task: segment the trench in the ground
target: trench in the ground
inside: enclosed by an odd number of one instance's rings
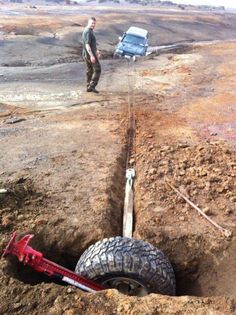
[[[173,266],[175,272],[177,283],[177,295],[213,296],[219,294],[225,294],[220,288],[225,289],[221,281],[222,277],[225,282],[227,278],[230,278],[230,274],[234,272],[233,268],[223,268],[226,263],[226,259],[222,259],[219,269],[219,261],[209,254],[211,243],[203,246],[198,246],[198,250],[188,247],[189,239],[177,239],[169,239],[163,247],[168,255]],[[117,188],[113,191],[114,198],[110,199],[110,205],[113,213],[119,212],[120,215],[115,214],[115,218],[119,217],[119,222],[117,223],[120,227],[120,232],[122,223],[121,216],[122,206],[117,207],[116,200],[120,200],[123,205],[124,197],[125,176],[126,164],[126,156],[127,146],[122,152],[121,156],[117,160],[117,169],[114,175],[112,186]],[[11,258],[8,268],[8,274],[13,277],[24,283],[35,285],[42,282],[51,282],[53,279],[35,271],[30,268],[19,263],[15,258]],[[45,257],[73,271],[80,256],[72,256],[68,249],[62,249],[44,250],[48,246],[40,235],[35,235],[36,239],[37,249],[44,248],[43,252]],[[184,268],[178,258],[185,254],[184,247],[189,249],[188,255],[192,255],[194,259],[188,261]],[[225,256],[233,250],[225,248],[222,244],[222,251]],[[197,244],[200,242],[197,236],[192,236],[191,242]],[[177,250],[173,251],[173,243],[174,242]],[[117,233],[117,226],[114,230],[114,234]],[[139,223],[134,220],[135,225]],[[209,280],[209,282],[205,281],[204,278]],[[136,206],[134,203],[134,213]],[[220,247],[217,251],[221,251]]]
[[[169,239],[167,236],[165,242],[160,244],[160,248],[167,254],[173,266],[175,272],[177,285],[177,295],[210,296],[224,294],[225,287],[227,280],[230,281],[230,275],[234,272],[233,268],[234,264],[236,243],[234,242],[227,248],[222,242],[222,248],[218,248],[218,254],[213,255],[210,250],[211,244],[209,240],[208,244],[206,239],[194,235],[183,238]],[[10,276],[26,284],[35,285],[44,282],[53,282],[64,285],[64,284],[56,279],[47,276],[19,263],[16,257],[10,257],[6,272]],[[47,244],[43,235],[37,234],[32,242],[32,247],[42,252],[45,257],[73,271],[80,256],[73,256],[68,249],[60,248],[47,249]],[[116,190],[114,200],[118,198],[124,200],[124,190],[120,187],[124,186],[125,162],[125,155],[123,150],[121,157],[117,159],[117,170],[121,173],[123,169],[123,175],[115,176],[113,180],[116,185],[121,189]],[[31,190],[29,182],[27,186],[24,182],[24,190],[21,184],[18,184],[16,200],[21,200],[19,204],[21,207],[23,202],[35,194],[40,195],[39,193],[35,193],[33,187]],[[187,255],[193,258],[188,260],[184,268],[180,258]],[[111,201],[111,208],[115,211],[121,211],[120,207],[117,209],[114,201]],[[197,245],[189,248],[189,243]],[[226,290],[230,294],[230,289],[226,286]],[[28,197],[26,192],[30,192]],[[231,288],[234,289],[234,283]],[[221,254],[223,251],[224,255]]]
[[[224,258],[219,261],[209,254],[211,245],[205,240],[199,240],[199,237],[191,235],[191,238],[167,239],[165,244],[160,244],[161,249],[167,252],[175,272],[177,283],[177,295],[213,296],[217,294],[224,294],[224,285],[222,281],[226,282],[233,270],[232,253],[235,252],[231,249],[235,246],[235,241],[230,248],[219,248],[217,252],[224,252]],[[37,233],[33,242],[32,247],[43,252],[45,258],[49,259],[73,271],[80,256],[72,256],[68,249],[47,249],[47,245],[43,236]],[[29,267],[22,265],[15,257],[11,257],[6,271],[8,275],[19,280],[23,283],[34,285],[44,282],[53,282],[60,283],[55,278],[51,278],[35,271]],[[121,155],[117,160],[117,174],[114,174],[113,185],[117,189],[113,190],[113,198],[110,199],[110,206],[113,213],[119,211],[121,218],[122,206],[117,207],[116,200],[122,200],[121,204],[123,204],[124,197],[125,175],[126,149],[123,149]],[[35,192],[30,183],[26,183],[24,179],[20,179],[16,186],[15,193],[11,196],[7,196],[7,198],[5,206],[14,204],[15,209],[24,206],[24,202],[33,196],[40,197],[40,193]],[[188,261],[187,265],[183,266],[178,257],[188,254],[185,251],[187,247],[188,252],[193,258]],[[197,248],[189,248],[188,243],[198,244]],[[122,220],[120,219],[118,223],[121,227]],[[229,261],[232,262],[230,267]],[[228,268],[224,268],[227,264]]]

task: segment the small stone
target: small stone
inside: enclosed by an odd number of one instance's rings
[[[185,221],[185,217],[184,216],[180,216],[179,219],[181,221]]]
[[[188,208],[185,208],[181,211],[186,214],[188,213]]]
[[[203,207],[203,212],[207,215],[211,215],[212,213],[209,207],[205,207],[204,209]]]
[[[205,183],[203,181],[202,183],[198,183],[197,186],[197,188],[202,189],[206,188],[205,187]]]
[[[220,193],[227,192],[228,188],[227,184],[226,186],[221,186],[216,189],[217,192]]]
[[[231,202],[236,202],[236,196],[232,196],[230,199]]]
[[[22,305],[20,302],[18,303],[14,303],[13,306],[14,311],[15,310],[19,309]]]
[[[160,150],[160,152],[162,152],[170,150],[170,146],[163,146]]]
[[[46,220],[44,219],[40,219],[35,221],[35,225],[41,225],[46,224]]]
[[[209,191],[211,187],[211,186],[210,182],[206,182],[205,185],[206,190],[208,190]]]
[[[222,175],[222,170],[218,168],[216,168],[214,169],[215,173],[217,173],[218,175]]]
[[[151,168],[148,173],[149,175],[153,175],[157,173],[157,170],[155,168]]]
[[[210,176],[212,177],[208,180],[211,182],[220,182],[221,180],[219,177],[215,176]]]
[[[207,175],[206,169],[205,171],[204,169],[199,167],[197,171],[198,171],[198,175],[201,177],[203,177]]]
[[[184,181],[185,185],[190,185],[192,182],[193,181],[189,178],[185,178]]]
[[[10,216],[3,216],[2,219],[2,226],[5,227],[9,227],[11,223]]]
[[[129,161],[130,166],[131,165],[134,165],[135,163],[135,159],[133,158],[132,157]]]
[[[229,215],[233,213],[233,210],[231,209],[226,209],[225,211],[225,215]]]

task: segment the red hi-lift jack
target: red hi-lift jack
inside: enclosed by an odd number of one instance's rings
[[[30,234],[26,235],[18,241],[16,241],[16,232],[14,232],[3,254],[3,258],[4,257],[10,254],[17,256],[19,261],[31,267],[35,270],[43,273],[50,277],[54,276],[71,285],[73,285],[85,291],[90,292],[94,292],[104,290],[105,288],[98,284],[75,273],[70,270],[63,267],[43,257],[43,255],[41,252],[37,251],[28,245],[30,241],[35,235]]]

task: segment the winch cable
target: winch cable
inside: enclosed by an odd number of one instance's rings
[[[127,76],[128,90],[128,120],[127,141],[127,145],[126,168],[126,178],[125,197],[124,201],[123,222],[123,237],[127,237],[132,238],[133,230],[133,183],[135,175],[135,168],[134,170],[135,162],[135,158],[136,136],[136,122],[134,106],[135,105],[134,98],[134,82],[131,82],[131,78],[133,78],[134,66],[134,62],[129,59],[127,62],[128,66],[127,68],[128,72]]]
[[[135,106],[135,96],[134,87],[135,83],[134,76],[135,65],[133,61],[129,59],[128,58],[127,64],[128,62],[127,72],[128,72],[127,76],[128,94],[128,127],[127,134],[128,138],[127,143],[127,148],[126,167],[127,169],[135,165],[136,142],[136,127]]]

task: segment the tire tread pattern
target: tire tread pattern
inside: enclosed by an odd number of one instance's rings
[[[158,293],[168,295],[175,295],[175,277],[173,269],[167,257],[163,253],[162,251],[156,248],[147,242],[141,240],[129,239],[131,238],[117,236],[100,241],[91,246],[83,253],[78,262],[75,269],[75,272],[83,276],[101,283],[105,278],[122,275],[130,278],[137,279],[147,288],[149,292]]]

